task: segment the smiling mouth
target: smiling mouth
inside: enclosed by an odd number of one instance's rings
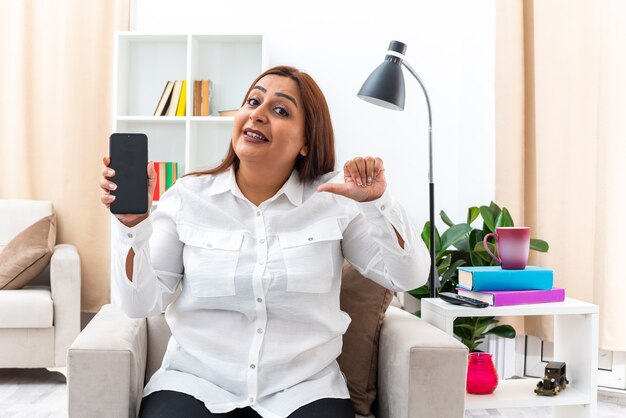
[[[245,135],[256,140],[267,142],[269,142],[269,141],[266,137],[259,133],[251,131],[244,131],[244,135]]]

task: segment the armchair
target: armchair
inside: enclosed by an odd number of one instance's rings
[[[68,244],[57,244],[49,264],[36,278],[23,288],[11,290],[0,290],[0,368],[64,368],[66,364],[67,350],[80,331],[80,288],[81,284],[80,259],[75,247]],[[48,201],[22,200],[0,200],[0,251],[21,231],[40,219],[53,213],[52,203]]]
[[[82,332],[70,348],[68,356],[68,410],[70,418],[94,418],[98,417],[135,418],[139,410],[144,384],[160,366],[170,335],[170,331],[163,315],[142,319],[130,319],[115,305],[105,305]],[[465,385],[467,358],[467,348],[455,339],[420,319],[394,306],[390,306],[386,313],[379,339],[378,374],[378,397],[374,407],[374,415],[379,418],[461,418],[464,413]]]

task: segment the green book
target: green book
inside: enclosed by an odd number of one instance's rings
[[[172,162],[166,162],[166,189],[168,189],[172,186],[173,182],[172,173]]]

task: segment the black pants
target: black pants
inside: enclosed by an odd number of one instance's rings
[[[211,413],[202,402],[190,395],[174,391],[164,390],[152,393],[143,399],[141,404],[139,418],[260,418],[259,414],[250,407],[235,410],[225,413]],[[324,398],[303,406],[292,413],[288,418],[354,418],[355,414],[350,399]]]

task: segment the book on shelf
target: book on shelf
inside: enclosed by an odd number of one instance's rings
[[[160,162],[153,162],[153,164],[155,171],[157,175],[156,176],[155,189],[153,195],[153,201],[158,201],[160,198],[160,183],[159,168]]]
[[[167,81],[154,113],[154,116],[162,116],[166,114],[169,102],[170,102],[171,95],[174,84],[175,83],[171,81]]]
[[[173,88],[169,106],[168,105],[167,116],[175,116],[178,108],[178,103],[181,95],[182,89],[182,80],[175,80]]]
[[[175,183],[178,178],[178,162],[154,162],[154,165],[157,176],[156,180],[155,191],[153,197],[153,201],[159,201],[165,191],[171,187]]]
[[[193,116],[201,116],[201,105],[202,101],[201,92],[202,81],[200,80],[194,80],[193,85],[194,85],[193,92]]]
[[[458,284],[469,290],[477,291],[494,290],[548,290],[553,288],[553,270],[535,266],[528,266],[524,269],[520,270],[507,270],[503,269],[499,266],[475,266],[463,267],[458,267]]]
[[[211,112],[210,113],[211,101],[211,84],[212,84],[210,80],[201,80],[201,116],[209,116]]]
[[[182,83],[180,97],[177,105],[176,116],[186,116],[186,80],[183,80]]]
[[[547,290],[520,290],[498,291],[472,291],[460,286],[457,289],[458,294],[464,296],[480,300],[487,303],[492,306],[505,306],[525,304],[556,302],[564,301],[565,297],[565,292],[563,288],[554,288]]]

